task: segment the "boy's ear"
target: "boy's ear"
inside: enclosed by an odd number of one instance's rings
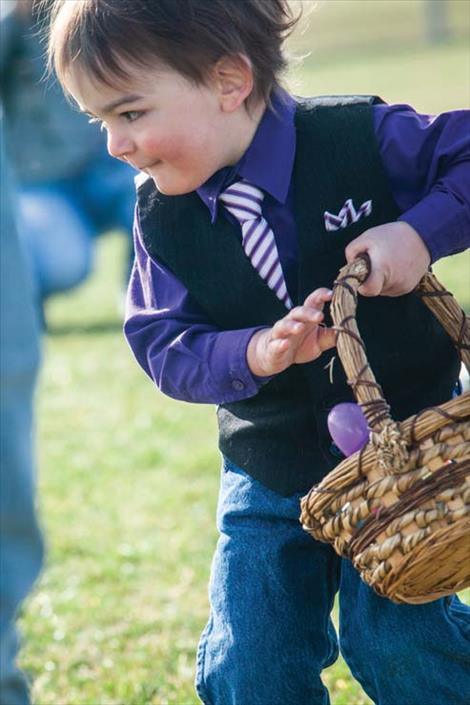
[[[213,71],[213,76],[219,97],[219,103],[223,112],[233,112],[245,101],[252,92],[254,84],[253,72],[249,59],[243,55],[223,56],[216,64]]]

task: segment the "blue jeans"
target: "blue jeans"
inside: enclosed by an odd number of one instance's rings
[[[61,180],[22,186],[19,196],[21,213],[20,232],[29,261],[38,298],[43,299],[52,294],[70,289],[83,282],[91,272],[93,262],[94,238],[101,233],[113,229],[121,229],[128,238],[129,254],[125,275],[127,281],[133,257],[132,236],[131,238],[135,195],[133,179],[136,173],[131,167],[112,158],[104,151],[79,172]]]
[[[0,178],[2,215],[0,268],[0,511],[0,705],[26,705],[29,701],[26,680],[15,663],[18,646],[15,618],[17,610],[30,589],[39,572],[42,563],[43,547],[35,511],[35,478],[31,438],[32,434],[32,400],[39,361],[39,334],[31,284],[15,226],[11,194],[4,156],[2,153]]]
[[[330,546],[314,541],[299,525],[299,496],[282,497],[267,489],[229,462],[224,461],[217,519],[220,536],[213,562],[210,586],[210,617],[199,644],[197,662],[196,689],[204,705],[326,705],[331,701],[320,677],[322,670],[333,663],[338,655],[338,640],[330,617],[335,595],[339,590],[339,648],[353,675],[376,705],[468,705],[470,701],[470,610],[455,597],[420,606],[398,605],[375,594],[361,579],[350,563],[337,557]]]

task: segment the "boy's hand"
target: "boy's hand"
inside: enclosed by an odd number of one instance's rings
[[[322,352],[336,345],[336,334],[333,330],[319,325],[323,319],[323,307],[326,302],[331,300],[332,292],[324,288],[320,288],[311,293],[306,299],[303,305],[290,310],[286,316],[275,323],[272,328],[261,330],[255,333],[248,344],[247,355],[248,364],[252,373],[258,376],[269,376],[281,372],[294,363],[303,363],[311,361],[319,357]]]
[[[398,221],[369,229],[346,246],[345,254],[348,262],[352,262],[360,253],[368,252],[371,262],[371,273],[365,283],[358,289],[363,296],[375,296],[380,295],[396,297],[411,292],[416,286],[428,268],[431,260],[429,252],[423,240],[413,228],[405,222]]]

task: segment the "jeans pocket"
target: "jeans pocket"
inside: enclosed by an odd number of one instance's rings
[[[212,705],[212,702],[208,694],[205,676],[206,653],[208,638],[212,628],[212,617],[211,615],[201,635],[197,650],[196,663],[195,688],[198,696],[204,705]]]

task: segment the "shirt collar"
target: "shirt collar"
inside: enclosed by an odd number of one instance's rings
[[[238,178],[243,178],[268,193],[281,203],[285,203],[288,194],[295,154],[296,136],[294,124],[295,100],[286,91],[278,90],[271,97],[272,107],[267,107],[259,124],[253,139],[243,156],[235,166],[223,168],[211,176],[197,191],[201,199],[209,209],[212,222],[216,220],[218,198],[222,190]]]

